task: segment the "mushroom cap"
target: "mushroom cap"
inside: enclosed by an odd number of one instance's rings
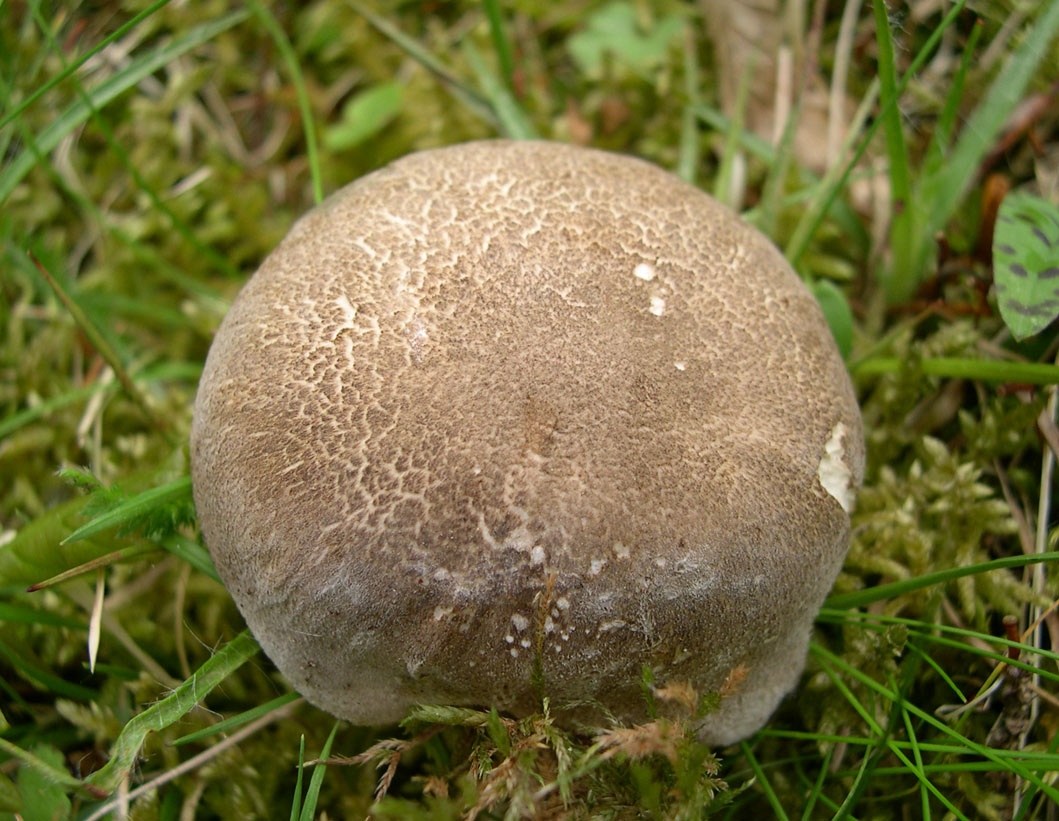
[[[343,188],[301,219],[243,288],[216,335],[201,379],[191,434],[191,466],[199,520],[217,569],[254,635],[288,681],[313,704],[357,724],[393,723],[416,703],[489,706],[524,715],[549,696],[552,711],[572,722],[644,719],[643,666],[660,682],[688,682],[701,692],[718,691],[732,669],[746,668],[746,679],[701,725],[707,742],[730,743],[760,728],[801,674],[813,618],[836,576],[848,547],[850,506],[863,473],[861,417],[845,367],[815,300],[770,241],[708,195],[649,163],[625,156],[549,142],[481,141],[412,154]]]

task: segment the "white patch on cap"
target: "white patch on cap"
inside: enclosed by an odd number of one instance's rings
[[[634,270],[634,275],[641,280],[648,282],[652,281],[655,277],[656,273],[652,266],[646,263],[639,263]]]
[[[441,621],[452,613],[453,609],[452,607],[444,607],[438,606],[434,608],[433,617],[435,621]]]
[[[848,434],[848,429],[842,422],[838,422],[832,431],[830,437],[825,445],[824,454],[819,464],[817,474],[822,486],[840,505],[847,514],[852,510],[855,499],[852,472],[844,460],[845,455],[843,441]]]
[[[512,623],[519,632],[524,631],[529,625],[529,619],[521,614],[516,613],[511,616]]]
[[[686,368],[686,363],[682,361],[678,361],[673,364],[677,370],[683,372]]]
[[[543,564],[546,558],[546,554],[544,548],[539,545],[535,545],[530,552],[530,560],[532,565],[538,565]]]
[[[649,312],[656,316],[662,316],[665,310],[665,301],[663,298],[655,296],[656,297],[651,297],[650,302]]]

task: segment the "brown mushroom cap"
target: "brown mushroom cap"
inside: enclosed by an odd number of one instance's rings
[[[848,549],[849,509],[864,466],[861,421],[851,384],[817,303],[769,241],[712,198],[646,161],[548,142],[483,141],[412,154],[345,187],[300,220],[239,294],[216,336],[200,383],[191,437],[192,476],[201,526],[219,572],[256,638],[290,683],[313,704],[358,724],[393,723],[417,702],[488,706],[524,715],[548,695],[552,710],[576,720],[643,719],[642,668],[649,665],[657,682],[688,681],[701,692],[716,691],[733,668],[746,667],[747,679],[702,726],[707,741],[727,744],[761,727],[801,673],[813,619]]]

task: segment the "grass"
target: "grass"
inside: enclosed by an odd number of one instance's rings
[[[844,152],[828,170],[805,166],[788,137],[775,146],[744,130],[742,112],[721,112],[698,6],[674,0],[661,4],[470,2],[398,7],[324,0],[301,7],[210,3],[127,3],[127,8],[0,2],[0,689],[0,818],[331,818],[708,817],[1050,819],[1059,800],[1059,669],[1053,476],[1059,336],[1054,324],[1017,341],[998,313],[989,254],[992,176],[1055,206],[1059,121],[1042,98],[1059,80],[1059,0],[1027,5],[1019,25],[1005,26],[1008,5],[992,0],[916,19],[905,5],[864,7],[847,37],[837,7],[819,28],[818,66],[850,65],[845,87],[861,107]],[[499,134],[578,140],[643,156],[724,197],[740,196],[818,295],[847,354],[865,418],[870,461],[847,564],[818,620],[805,680],[765,729],[733,748],[709,751],[693,737],[694,720],[717,696],[645,683],[645,697],[683,704],[682,717],[580,736],[555,725],[547,709],[521,720],[466,708],[421,707],[400,727],[379,731],[337,723],[290,692],[245,631],[197,535],[187,476],[186,439],[196,382],[212,334],[239,286],[302,211],[342,184],[411,150]],[[867,157],[883,167],[894,207],[870,216],[857,205]]]

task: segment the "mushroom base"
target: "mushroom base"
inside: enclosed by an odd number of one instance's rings
[[[378,725],[398,722],[417,703],[496,709],[520,717],[541,709],[544,697],[560,725],[584,728],[644,722],[648,715],[642,684],[644,667],[649,668],[656,687],[686,682],[701,696],[732,685],[717,710],[698,721],[699,735],[707,743],[725,746],[751,734],[766,722],[784,696],[794,688],[803,669],[813,618],[837,572],[848,534],[841,532],[828,552],[828,569],[808,583],[797,581],[797,561],[776,561],[739,589],[718,589],[712,580],[732,575],[726,567],[667,569],[652,566],[627,593],[599,599],[582,577],[532,565],[492,575],[509,583],[468,593],[420,571],[396,577],[383,595],[358,588],[356,579],[341,573],[312,590],[303,576],[282,596],[259,595],[239,603],[249,625],[287,680],[314,705],[356,724]],[[681,706],[657,699],[658,714],[678,715]],[[729,544],[729,562],[737,565],[752,558]],[[766,591],[785,589],[790,594],[779,598]]]

